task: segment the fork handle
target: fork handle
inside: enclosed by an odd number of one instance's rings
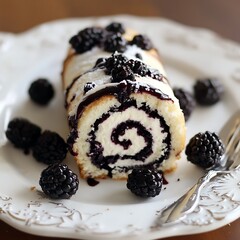
[[[159,221],[163,223],[170,223],[181,219],[194,210],[198,203],[201,190],[205,184],[209,182],[211,178],[212,178],[217,175],[217,171],[210,170],[200,178],[196,184],[181,197],[176,201],[162,210],[159,220]]]

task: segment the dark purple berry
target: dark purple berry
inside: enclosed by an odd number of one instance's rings
[[[208,78],[207,79],[203,79],[197,80],[197,81],[194,86],[194,95],[197,102],[201,105],[212,105],[218,102],[221,98],[223,94],[224,90],[224,89],[220,81],[216,79],[212,79]]]
[[[48,167],[42,171],[39,183],[43,191],[46,195],[52,199],[68,199],[77,192],[79,184],[79,181],[77,175],[70,170],[66,165],[57,164],[53,164]]]
[[[23,118],[15,118],[9,122],[6,132],[6,136],[9,140],[11,142],[15,145],[15,147],[24,149],[24,150],[28,151],[29,148],[33,146],[36,142],[41,133],[41,128],[38,126],[34,124]]]
[[[131,59],[127,62],[127,64],[133,72],[133,73],[137,74],[141,76],[146,76],[148,72],[148,70],[147,65],[140,61]]]
[[[120,33],[116,33],[116,34],[109,35],[106,39],[104,43],[104,49],[105,51],[114,53],[115,51],[120,52],[124,52],[126,49],[127,42],[126,41],[121,35]]]
[[[84,93],[86,93],[90,90],[94,88],[96,85],[94,82],[87,82],[84,86]]]
[[[125,30],[122,24],[118,22],[113,22],[107,26],[106,29],[107,31],[111,32],[118,33],[122,34],[125,33]]]
[[[76,35],[73,36],[69,41],[69,42],[73,48],[78,53],[83,53],[90,50],[94,47],[100,44],[104,36],[104,31],[102,28],[96,27],[92,27],[90,28],[86,28],[81,31]]]
[[[54,90],[52,84],[47,80],[48,79],[40,78],[31,83],[30,87],[28,91],[31,100],[40,105],[47,105],[53,97],[54,95]]]
[[[188,120],[190,116],[196,105],[195,99],[193,97],[191,93],[181,88],[173,88],[174,94],[179,101],[180,107],[182,110],[184,114],[185,120],[186,121]]]
[[[67,152],[67,145],[61,136],[57,133],[46,130],[42,134],[38,139],[34,147],[33,148],[33,155],[36,160],[44,163],[50,165],[50,164],[59,163],[65,159]]]
[[[222,156],[224,152],[224,147],[222,142],[216,134],[208,131],[207,131],[203,133],[199,133],[192,137],[186,147],[186,148],[185,152],[188,160],[189,161],[205,169],[212,168],[212,167],[220,165]]]
[[[129,174],[127,182],[127,188],[133,193],[138,196],[143,197],[154,197],[160,194],[162,188],[163,178],[161,173],[153,170],[147,169],[133,169],[133,171]]]
[[[117,66],[113,69],[111,73],[112,73],[112,81],[110,82],[115,83],[117,83],[123,80],[132,80],[134,81],[135,79],[134,74],[130,68],[128,66],[124,65],[119,65]]]
[[[138,35],[134,36],[134,37],[130,43],[132,45],[136,45],[140,48],[144,50],[151,50],[153,47],[151,40],[145,35]]]
[[[126,57],[121,54],[112,54],[112,56],[107,59],[106,60],[105,66],[106,68],[106,72],[107,74],[111,74],[111,72],[116,66],[121,65],[125,65],[125,63],[129,60]]]

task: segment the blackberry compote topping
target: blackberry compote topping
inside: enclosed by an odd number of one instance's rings
[[[99,67],[99,68],[103,66],[105,66],[106,60],[106,58],[101,58],[97,59],[97,60],[95,64],[94,68]]]
[[[201,105],[212,105],[218,102],[221,98],[223,94],[224,90],[222,85],[219,80],[207,78],[207,79],[198,79],[194,86],[194,95],[197,102]]]
[[[133,72],[133,73],[137,74],[141,76],[146,76],[148,72],[148,70],[147,65],[140,61],[131,59],[127,62],[127,64]]]
[[[110,23],[107,27],[106,25],[106,30],[110,32],[118,33],[122,34],[125,33],[125,30],[122,24],[118,22],[114,22]]]
[[[126,49],[127,42],[126,41],[121,35],[120,33],[114,33],[116,34],[109,35],[104,42],[104,49],[105,51],[114,53],[115,51],[120,52],[124,52]]]
[[[186,148],[185,152],[187,156],[188,161],[205,169],[211,168],[215,166],[218,166],[221,162],[221,158],[224,152],[224,147],[222,142],[216,134],[208,131],[205,132],[196,134],[194,137],[193,136],[190,140]]]
[[[6,132],[6,136],[9,140],[11,142],[15,145],[15,147],[24,149],[26,151],[35,144],[37,140],[41,133],[41,128],[38,126],[34,124],[23,118],[15,118],[9,122]]]
[[[109,74],[111,74],[111,72],[116,66],[121,65],[125,65],[125,63],[129,60],[126,57],[121,54],[112,54],[112,56],[106,59],[105,65],[106,69],[106,73]]]
[[[42,171],[39,183],[44,193],[49,197],[53,199],[68,199],[73,195],[75,194],[78,189],[79,183],[79,181],[77,175],[70,170],[66,165],[56,164],[54,164]]]
[[[160,194],[162,188],[163,178],[161,173],[150,169],[134,169],[133,168],[132,173],[129,174],[127,182],[127,188],[133,193],[138,196],[143,197],[154,197]]]
[[[128,66],[124,65],[119,65],[117,66],[112,70],[111,75],[112,73],[112,78],[111,82],[113,83],[117,83],[122,81],[123,80],[135,80],[134,74],[130,68]]]
[[[54,90],[52,84],[47,80],[48,79],[40,78],[31,83],[30,87],[28,91],[31,100],[40,105],[47,105],[53,97],[54,95]]]
[[[191,93],[181,88],[173,88],[174,94],[179,101],[180,107],[182,110],[184,114],[185,120],[186,121],[188,120],[190,116],[196,105],[195,99],[193,97]]]
[[[84,86],[84,93],[86,93],[90,90],[94,88],[96,85],[94,82],[87,82]]]
[[[145,50],[149,50],[153,48],[153,46],[151,40],[145,35],[140,35],[142,34],[138,35],[134,36],[134,37],[130,43],[132,45],[136,45],[142,49]]]
[[[81,31],[76,35],[73,36],[69,41],[69,42],[78,54],[79,53],[83,53],[87,51],[92,49],[95,46],[101,43],[102,40],[104,36],[104,31],[102,28],[98,27],[92,27],[90,28],[86,28]]]
[[[106,59],[105,63],[106,71],[105,69],[107,75],[113,75],[113,81],[116,82],[126,79],[134,80],[134,79],[131,74],[137,74],[140,76],[148,76],[154,79],[158,80],[162,80],[163,77],[157,70],[148,68],[147,65],[140,61],[131,59],[129,61],[124,55],[120,54],[112,54],[112,56]],[[124,78],[116,76],[120,70],[121,71],[123,70],[125,73],[125,77],[130,76],[131,77]]]
[[[33,155],[36,160],[40,162],[42,162],[49,165],[63,161],[66,156],[67,152],[67,145],[60,135],[54,132],[52,132],[47,130],[42,133],[42,134],[38,139],[34,147],[33,148]]]

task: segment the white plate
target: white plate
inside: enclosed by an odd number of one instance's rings
[[[39,125],[44,129],[54,130],[66,138],[68,130],[61,88],[60,76],[62,65],[68,46],[68,39],[80,29],[95,24],[105,25],[114,19],[120,21],[142,33],[148,34],[160,51],[162,58],[170,80],[173,86],[182,86],[191,90],[197,77],[218,77],[224,85],[226,90],[224,98],[221,102],[211,107],[197,107],[187,124],[187,133],[188,139],[197,132],[208,130],[217,132],[232,113],[239,108],[240,72],[240,47],[236,44],[223,39],[210,31],[191,28],[159,18],[140,18],[128,16],[117,16],[111,17],[64,20],[45,24],[18,35],[0,33],[0,176],[0,219],[21,230],[38,235],[91,239],[149,239],[204,232],[221,227],[237,219],[240,215],[240,171],[234,171],[230,174],[215,179],[204,188],[199,205],[194,212],[177,224],[166,226],[160,226],[157,220],[161,209],[175,200],[197,181],[203,173],[200,169],[187,162],[184,155],[178,163],[178,169],[173,173],[166,176],[169,183],[159,196],[152,199],[144,200],[137,198],[126,189],[125,181],[102,180],[96,187],[89,187],[85,181],[81,180],[78,192],[70,200],[54,201],[48,199],[39,194],[40,188],[38,184],[40,173],[46,166],[35,161],[31,155],[25,155],[20,150],[16,149],[6,140],[4,132],[10,119],[16,116],[25,117]],[[35,105],[29,100],[27,91],[30,84],[35,78],[46,77],[52,81],[56,90],[56,96],[48,107],[40,107]],[[69,155],[65,161],[77,173],[76,164]]]

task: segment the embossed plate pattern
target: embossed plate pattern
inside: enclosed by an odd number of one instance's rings
[[[177,224],[161,226],[158,222],[158,216],[162,208],[175,200],[203,174],[201,170],[186,161],[184,154],[178,164],[178,169],[173,173],[166,176],[169,184],[165,185],[160,195],[155,198],[146,200],[138,199],[127,190],[124,181],[103,180],[95,187],[88,186],[86,182],[81,179],[79,191],[70,200],[56,201],[49,200],[42,195],[38,183],[40,173],[46,166],[35,161],[31,155],[27,155],[16,149],[6,140],[4,132],[10,119],[16,116],[27,118],[45,129],[54,130],[66,138],[68,130],[65,111],[63,105],[63,95],[61,89],[61,72],[62,62],[68,49],[68,39],[80,29],[95,24],[105,25],[112,20],[118,20],[142,33],[148,34],[159,50],[172,85],[182,87],[191,90],[195,80],[200,77],[218,77],[226,89],[223,101],[211,107],[205,108],[198,106],[187,123],[187,135],[188,139],[197,132],[208,130],[217,132],[228,118],[240,105],[239,93],[240,87],[240,45],[223,39],[217,35],[207,30],[191,28],[161,18],[141,18],[129,16],[113,16],[111,17],[63,20],[44,24],[18,35],[4,33],[0,33],[0,170],[0,219],[21,230],[38,235],[90,239],[149,239],[204,232],[221,227],[237,219],[240,215],[240,171],[236,170],[228,174],[216,177],[203,190],[200,202],[196,210]],[[56,96],[49,106],[45,108],[34,105],[28,98],[27,91],[31,82],[38,77],[48,77],[56,89]],[[77,173],[76,164],[69,155],[65,161]]]

